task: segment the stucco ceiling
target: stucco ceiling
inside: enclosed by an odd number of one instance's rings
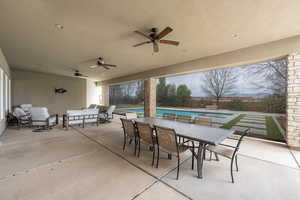
[[[90,0],[86,1],[78,0],[0,0],[0,45],[11,67],[64,75],[69,75],[73,73],[72,68],[77,69],[86,74],[91,78],[97,80],[105,80],[191,60],[285,38],[300,34],[300,0],[292,0],[179,0]],[[165,26],[170,26],[175,30],[164,39],[175,39],[182,43],[177,47],[161,45],[159,54],[152,53],[152,45],[145,45],[134,49],[132,45],[145,40],[132,32],[137,29],[144,31],[152,27],[158,27],[161,31]],[[109,70],[88,68],[90,61],[101,55],[108,63],[117,64],[118,68]],[[56,29],[55,24],[60,24],[64,26],[63,30]]]

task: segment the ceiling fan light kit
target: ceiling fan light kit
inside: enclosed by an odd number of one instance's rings
[[[142,45],[152,43],[153,45],[153,51],[155,52],[159,52],[159,47],[158,43],[166,44],[169,45],[178,46],[179,44],[179,42],[178,41],[168,40],[163,40],[161,39],[174,30],[170,27],[167,27],[159,33],[157,33],[157,28],[154,28],[150,29],[150,33],[148,34],[142,32],[137,30],[133,32],[140,35],[148,39],[148,41],[144,41],[144,42],[133,45],[133,47],[137,47]]]

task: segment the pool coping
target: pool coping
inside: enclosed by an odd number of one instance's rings
[[[224,124],[227,123],[233,119],[239,116],[240,114],[241,113],[232,112],[228,110],[224,110],[202,109],[183,108],[165,107],[156,107],[157,109],[170,110],[186,111],[189,112],[189,111],[194,112],[211,113],[215,113],[226,114],[231,115],[225,118],[222,118],[208,117],[213,119],[211,120],[215,123],[220,123]],[[133,107],[129,108],[120,108],[119,110],[139,109],[145,109],[142,107]],[[205,116],[204,116],[202,117],[207,117]]]

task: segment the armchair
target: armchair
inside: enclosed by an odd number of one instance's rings
[[[21,110],[22,108],[24,112],[25,110],[25,113],[29,113],[32,107],[32,104],[21,104],[20,106]]]
[[[31,117],[29,113],[25,113],[25,112],[22,108],[18,107],[17,106],[14,110],[13,115],[15,118],[16,116],[17,122],[19,129],[23,126],[30,126],[31,124]]]
[[[116,107],[115,105],[111,105],[107,110],[108,111],[100,112],[99,114],[99,118],[101,122],[109,122],[112,118],[113,120],[113,113]]]
[[[45,107],[33,107],[30,109],[31,115],[31,124],[34,126],[41,126],[45,128],[46,129],[50,129],[54,126],[58,124],[58,116],[57,114],[51,115],[48,113],[48,109]]]

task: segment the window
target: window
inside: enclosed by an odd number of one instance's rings
[[[118,85],[114,85],[109,87],[109,101],[110,105],[115,105],[119,108],[141,107],[143,107],[144,103],[144,82],[142,81],[135,81],[137,82],[126,83]]]

